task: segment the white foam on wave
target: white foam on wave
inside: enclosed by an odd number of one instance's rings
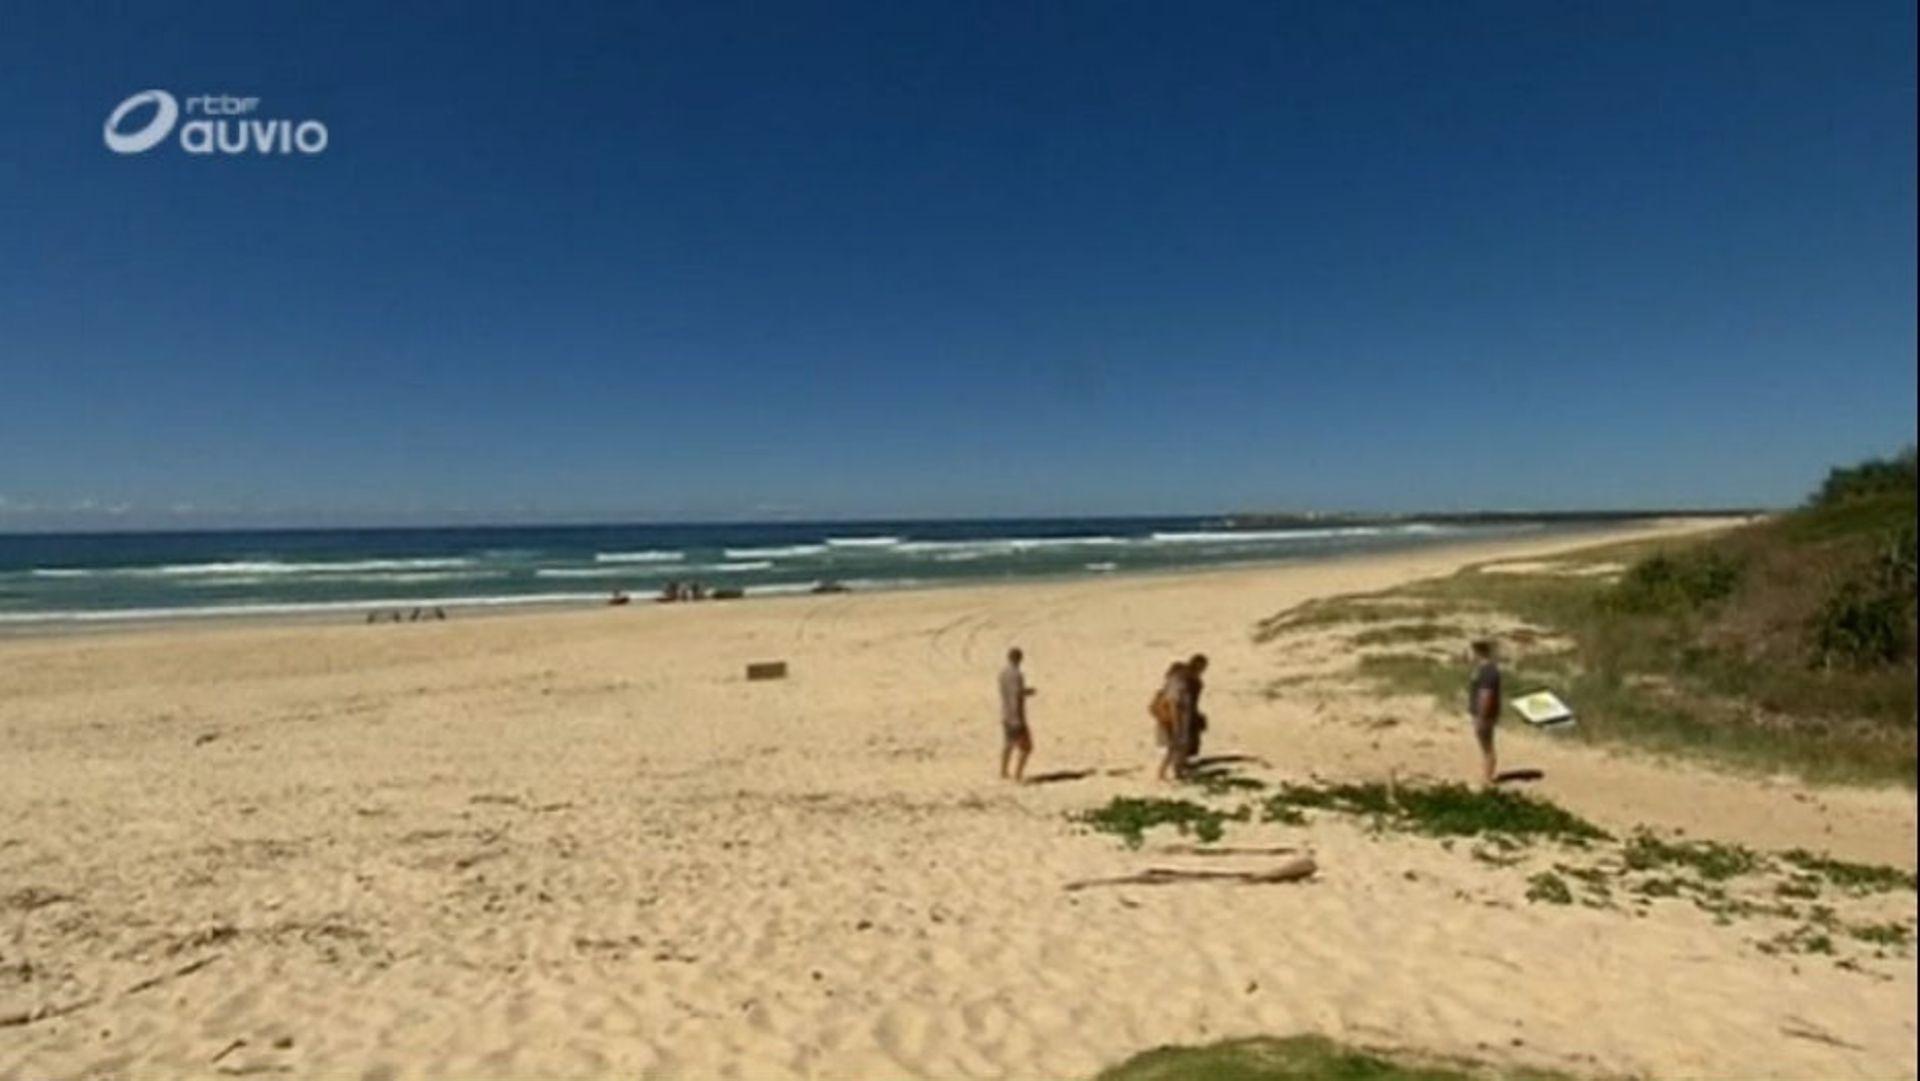
[[[585,568],[575,567],[543,568],[535,570],[534,577],[544,579],[590,579],[631,578],[648,576],[649,570],[622,566]]]
[[[822,583],[817,581],[768,583],[746,586],[743,591],[746,596],[767,596],[809,594],[819,589]],[[909,578],[873,578],[869,579],[853,579],[837,583],[849,590],[862,592],[901,588],[923,584],[921,579]]]
[[[987,539],[962,541],[906,541],[889,547],[891,553],[906,555],[932,554],[937,557],[948,554],[971,553],[977,555],[996,554],[1006,554],[1014,551],[1012,541],[1008,539]]]
[[[0,613],[0,624],[80,623],[311,614],[381,610],[410,607],[479,608],[605,601],[604,593],[544,593],[467,597],[422,597],[274,603],[246,603],[171,608],[163,607],[57,611],[26,613]]]
[[[1110,536],[1087,536],[1083,537],[1017,538],[1008,542],[1014,549],[1022,551],[1058,548],[1103,547],[1123,545],[1128,542],[1123,538]]]
[[[1152,542],[1158,544],[1189,544],[1193,543],[1226,544],[1266,543],[1279,541],[1379,535],[1387,530],[1374,526],[1356,526],[1303,529],[1271,530],[1155,532],[1149,537]]]
[[[330,574],[311,584],[370,583],[413,583],[481,580],[499,576],[499,572],[479,569],[459,570],[398,571]],[[229,588],[239,586],[281,584],[287,581],[287,575],[274,573],[254,573],[234,575],[187,576],[178,586],[186,588],[201,589]]]
[[[996,553],[985,551],[955,551],[934,555],[935,562],[949,563],[968,562],[976,561]]]
[[[635,551],[595,553],[595,561],[601,563],[616,563],[620,564],[678,562],[684,560],[684,553],[676,550],[639,550]]]
[[[705,573],[727,574],[751,572],[770,569],[775,565],[770,560],[663,566],[625,565],[593,567],[561,567],[537,569],[534,573],[536,578],[565,579],[659,578],[670,574],[675,575]]]
[[[830,550],[826,544],[803,544],[799,545],[764,547],[729,548],[723,550],[724,556],[730,560],[746,560],[792,558],[800,558],[824,554]]]
[[[1084,565],[1085,569],[1096,572],[1110,572],[1117,569],[1118,564],[1113,562],[1091,562]]]
[[[871,591],[906,588],[922,584],[922,580],[914,578],[869,578],[865,579],[851,579],[840,583],[850,590],[859,591]]]
[[[907,541],[891,547],[889,551],[899,554],[931,554],[938,561],[968,561],[949,557],[966,556],[972,558],[1013,555],[1026,552],[1089,547],[1118,547],[1130,543],[1126,538],[1106,535],[1057,537],[1015,537],[957,541]]]
[[[481,570],[475,571],[447,570],[443,571],[386,572],[342,576],[342,580],[361,582],[413,583],[451,581],[468,581],[498,576],[498,572]]]
[[[819,583],[814,581],[807,582],[785,582],[750,585],[743,588],[743,593],[747,596],[770,596],[803,594],[810,593],[818,587]]]
[[[835,548],[892,548],[902,543],[902,538],[895,536],[861,536],[859,537],[830,537],[825,540],[826,545]]]
[[[121,567],[85,568],[34,568],[32,575],[45,578],[122,577],[197,578],[206,577],[318,575],[350,575],[381,571],[439,570],[474,566],[476,561],[465,558],[394,558],[326,561],[241,560]]]

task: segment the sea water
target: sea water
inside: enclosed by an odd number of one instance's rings
[[[1112,574],[1315,557],[1407,547],[1546,528],[1537,522],[1466,525],[1409,521],[1324,523],[1307,520],[1286,528],[1234,529],[1215,518],[1085,519],[615,525],[0,535],[0,628],[41,624],[314,612],[352,612],[426,605],[446,608],[603,602],[616,590],[643,601],[672,580],[698,580],[710,588],[738,588],[748,596],[807,592],[826,582],[858,591],[1045,576]]]

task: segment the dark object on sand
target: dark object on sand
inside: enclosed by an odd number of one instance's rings
[[[629,596],[622,591],[616,589],[610,596],[607,603],[611,606],[623,606],[629,604]]]
[[[781,679],[787,675],[787,664],[783,661],[749,663],[746,668],[746,678],[750,681],[757,681]]]
[[[1198,869],[1150,868],[1141,873],[1117,878],[1085,880],[1068,883],[1064,889],[1074,891],[1099,886],[1145,886],[1195,882],[1228,882],[1242,884],[1278,884],[1302,881],[1312,878],[1317,873],[1317,864],[1311,857],[1302,856],[1265,871],[1222,871]]]
[[[829,594],[850,592],[849,588],[843,584],[836,581],[822,581],[815,585],[811,591],[815,594]]]
[[[703,582],[673,580],[664,584],[657,600],[664,602],[673,602],[703,600],[710,596],[710,589]]]
[[[710,594],[710,598],[716,600],[727,600],[740,599],[744,597],[744,590],[738,587],[720,587],[714,589]]]

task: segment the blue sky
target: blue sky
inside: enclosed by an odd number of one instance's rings
[[[1912,3],[702,3],[673,4],[10,4],[0,11],[0,95],[12,114],[0,155],[0,527],[1199,512],[1252,508],[1423,509],[1785,503],[1799,498],[1830,465],[1910,443],[1915,430],[1915,17]],[[324,122],[329,144],[319,156],[193,156],[169,142],[136,157],[108,152],[101,126],[116,103],[145,88],[260,97],[260,116]]]

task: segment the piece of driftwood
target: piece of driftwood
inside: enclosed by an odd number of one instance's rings
[[[101,1000],[97,997],[93,997],[58,1006],[45,1006],[35,1009],[0,1015],[0,1028],[24,1026],[55,1018],[79,1011]]]
[[[222,954],[214,954],[199,959],[172,971],[143,980],[127,988],[122,994],[130,995],[147,990],[173,979],[180,978],[198,971],[221,959]]]
[[[17,1027],[34,1024],[76,1012],[102,1000],[96,996],[57,1006],[47,1006],[0,1015],[0,1028]],[[215,954],[200,959],[167,973],[138,982],[124,991],[122,995],[130,995],[152,988],[170,980],[191,974],[211,964],[223,955]]]
[[[749,663],[746,668],[746,678],[750,681],[758,681],[780,679],[785,678],[787,674],[787,664],[783,661]]]
[[[223,1049],[212,1057],[210,1063],[217,1064],[229,1054],[246,1046],[248,1042],[243,1038],[236,1038]]]
[[[1780,1028],[1781,1034],[1795,1038],[1802,1039],[1851,1050],[1864,1050],[1860,1046],[1837,1037],[1797,1017],[1788,1017],[1788,1024]]]
[[[1312,877],[1317,871],[1317,865],[1311,857],[1303,856],[1265,871],[1226,871],[1165,868],[1150,868],[1138,874],[1113,878],[1076,881],[1064,886],[1067,891],[1076,891],[1097,886],[1114,886],[1133,885],[1148,886],[1200,881],[1233,882],[1241,884],[1277,884],[1301,881]]]
[[[1173,844],[1160,849],[1163,854],[1190,856],[1262,856],[1293,855],[1299,852],[1298,848],[1290,846],[1235,846],[1215,847],[1187,844]]]

